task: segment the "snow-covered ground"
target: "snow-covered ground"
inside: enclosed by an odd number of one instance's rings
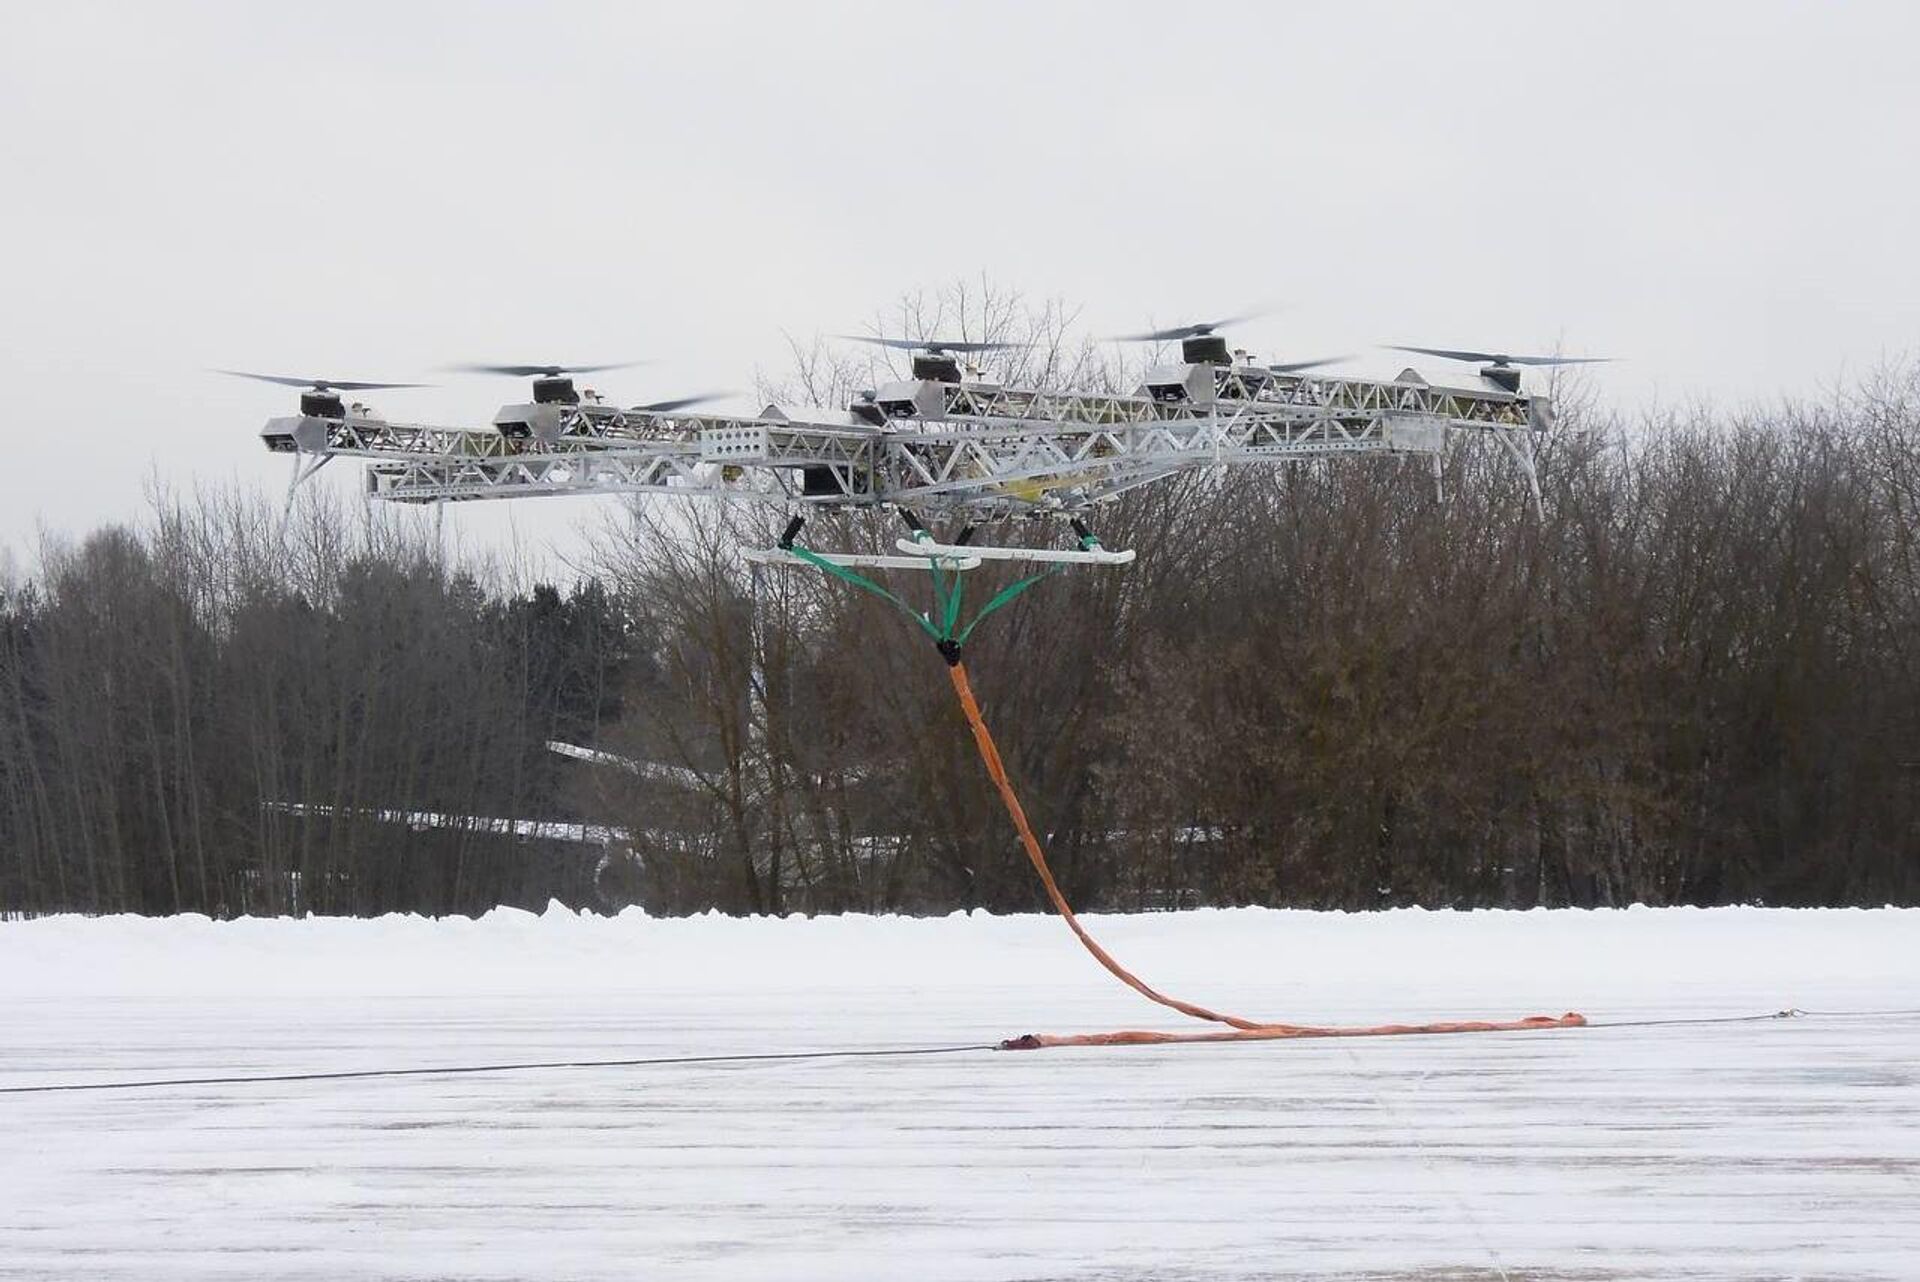
[[[1887,1016],[1398,1039],[1009,1052],[0,1095],[0,1278],[594,1278],[1920,1278],[1920,1018]],[[556,1059],[983,1043],[1020,1033],[1184,1026],[1106,977],[1052,918],[661,920],[499,912],[477,922],[62,919],[0,925],[0,1085]],[[1920,1007],[1920,911],[1668,911],[1327,915],[1244,910],[1089,920],[1094,931],[1151,983],[1253,1017],[1336,1022],[1582,1011],[1595,1020]]]

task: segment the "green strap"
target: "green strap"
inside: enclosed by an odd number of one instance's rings
[[[794,555],[826,572],[887,601],[897,607],[937,641],[946,639],[923,615],[880,584],[843,566],[838,565],[804,548],[793,546],[786,549]]]
[[[952,633],[947,618],[949,614],[949,598],[938,560],[928,559],[928,567],[932,583],[932,591],[934,603],[932,617],[940,621],[940,628],[936,634],[936,640],[946,639]]]
[[[963,645],[974,629],[989,615],[1003,607],[1025,591],[1043,581],[1064,567],[1064,563],[1055,563],[1046,570],[1034,575],[1018,580],[1004,588],[984,606],[955,638],[956,642]]]
[[[958,622],[963,596],[963,572],[957,569],[950,571],[945,570],[939,557],[930,557],[928,563],[934,600],[934,616],[941,622],[935,640],[952,639]],[[930,542],[925,535],[916,535],[916,542]],[[946,577],[951,573],[951,583]]]
[[[961,610],[963,593],[964,576],[961,571],[955,570],[943,623],[943,635],[947,638],[953,638]]]
[[[785,549],[806,562],[889,602],[902,611],[936,642],[950,641],[963,645],[981,622],[1025,592],[1066,567],[1064,562],[1056,562],[1041,572],[1015,581],[1004,588],[984,605],[963,628],[959,626],[963,597],[962,571],[952,570],[953,581],[949,587],[938,558],[928,558],[935,603],[934,615],[940,619],[939,626],[879,583],[846,567],[838,565],[804,548],[793,546]],[[1098,547],[1097,539],[1087,537],[1080,540],[1082,548]]]

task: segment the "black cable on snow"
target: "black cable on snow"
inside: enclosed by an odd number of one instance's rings
[[[1786,1008],[1775,1012],[1749,1015],[1709,1017],[1681,1017],[1607,1021],[1588,1021],[1587,1028],[1619,1028],[1731,1024],[1800,1019],[1853,1018],[1905,1018],[1920,1017],[1920,1008],[1906,1009],[1831,1011]]]
[[[201,1087],[434,1076],[478,1075],[525,1071],[680,1066],[950,1055],[999,1050],[997,1043],[936,1046],[664,1056],[611,1059],[561,1060],[271,1074],[215,1076],[104,1082],[58,1083],[0,1087],[0,1095],[92,1092],[175,1087]],[[1750,1015],[1657,1018],[1587,1022],[1585,1029],[1612,1029],[1743,1024],[1800,1019],[1851,1018],[1920,1018],[1920,1009],[1825,1011],[1788,1008],[1777,1011]]]
[[[950,1046],[719,1054],[588,1060],[567,1060],[270,1074],[220,1076],[104,1082],[64,1083],[0,1087],[0,1094],[20,1094],[122,1090],[146,1088],[216,1086],[385,1078],[487,1074],[521,1071],[643,1067],[944,1055],[998,1049],[993,1043]]]
[[[1712,1025],[1778,1021],[1805,1017],[1807,1013],[1793,1008],[1789,1008],[1769,1013],[1731,1016],[1673,1017],[1605,1021],[1591,1020],[1584,1026],[1590,1028],[1629,1028]]]

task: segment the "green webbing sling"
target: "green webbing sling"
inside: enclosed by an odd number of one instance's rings
[[[985,618],[1010,603],[1024,592],[1066,567],[1058,561],[1040,572],[1015,580],[990,599],[963,627],[960,623],[963,599],[962,570],[945,570],[936,558],[928,558],[934,601],[933,619],[915,609],[880,583],[849,568],[832,562],[807,549],[788,544],[785,549],[806,562],[895,606],[913,620],[937,645],[959,647]],[[1098,541],[1089,536],[1079,540],[1083,550],[1095,547]]]

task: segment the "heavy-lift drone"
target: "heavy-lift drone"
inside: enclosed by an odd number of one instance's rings
[[[1131,554],[1106,551],[1084,531],[1092,510],[1130,490],[1184,471],[1366,454],[1425,455],[1437,462],[1450,432],[1492,435],[1518,462],[1539,504],[1532,441],[1553,424],[1550,400],[1522,389],[1520,368],[1585,363],[1587,359],[1417,347],[1395,349],[1481,365],[1476,379],[1461,387],[1433,383],[1411,367],[1389,381],[1318,373],[1336,358],[1265,365],[1228,345],[1221,331],[1248,318],[1237,317],[1124,335],[1122,341],[1180,343],[1179,360],[1152,366],[1132,394],[1011,387],[987,380],[971,361],[1014,344],[941,338],[858,338],[911,354],[911,377],[864,392],[842,411],[769,405],[754,415],[692,412],[713,394],[621,407],[575,385],[575,376],[618,369],[622,365],[492,364],[451,368],[533,379],[531,401],[503,406],[486,428],[456,428],[392,422],[339,393],[419,385],[242,375],[302,389],[299,414],[271,419],[261,433],[268,449],[295,456],[294,486],[337,457],[366,458],[365,491],[374,500],[416,504],[563,494],[651,493],[743,497],[783,507],[792,519],[820,509],[898,510],[911,520],[898,556],[833,556],[841,564],[971,567],[986,558],[1117,564]],[[1081,536],[1072,550],[974,545],[959,533],[992,521],[1024,516],[1070,522]],[[787,561],[789,539],[754,559]],[[950,529],[952,542],[935,536],[928,527]]]

